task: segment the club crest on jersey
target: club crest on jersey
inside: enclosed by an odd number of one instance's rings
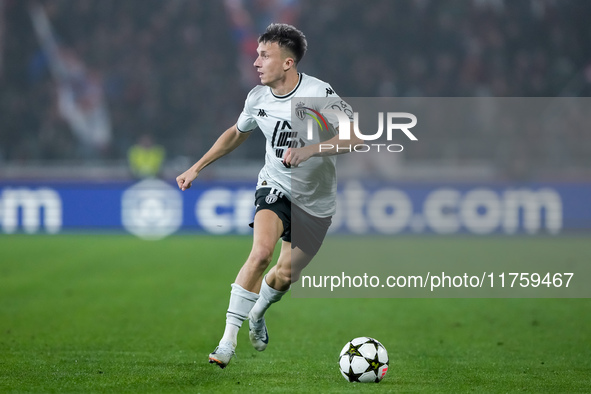
[[[321,131],[325,126],[328,131],[328,127],[326,119],[321,115],[321,113],[311,108],[305,106],[305,102],[300,102],[296,104],[295,111],[296,115],[300,120],[304,120],[307,114],[308,115],[315,120],[318,125]],[[308,140],[313,138],[308,130]],[[312,127],[310,121],[308,127]]]
[[[265,202],[268,204],[272,204],[276,202],[278,198],[279,197],[275,194],[268,194],[265,198]]]
[[[295,109],[296,115],[300,120],[304,120],[304,119],[306,115],[306,109],[305,104],[304,102],[300,102],[296,104],[296,108]]]

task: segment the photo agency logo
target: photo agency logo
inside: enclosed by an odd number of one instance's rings
[[[296,116],[303,121],[307,116],[306,137],[309,141],[314,141],[314,123],[320,132],[329,130],[329,123],[325,117],[335,116],[338,121],[339,139],[345,143],[333,144],[319,143],[319,152],[335,149],[339,152],[376,152],[385,151],[395,153],[404,151],[403,145],[392,142],[396,131],[401,131],[410,141],[418,141],[417,137],[409,130],[417,125],[417,118],[414,114],[406,112],[378,112],[378,130],[373,134],[365,134],[360,131],[359,122],[359,113],[352,111],[350,106],[341,100],[341,105],[332,105],[330,109],[323,109],[318,111],[306,106],[304,102],[297,103],[295,109]],[[364,141],[364,143],[354,145],[346,142],[351,140],[351,127],[356,137]],[[377,143],[378,139],[382,138],[385,131],[387,143]],[[400,120],[407,120],[405,123]]]

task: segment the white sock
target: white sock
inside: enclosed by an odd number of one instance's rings
[[[219,342],[231,342],[235,347],[237,343],[237,337],[238,331],[242,324],[248,317],[248,315],[253,306],[259,298],[258,294],[246,290],[236,283],[233,283],[230,298],[229,305],[226,316],[226,325],[223,337]]]
[[[250,312],[250,316],[253,321],[257,321],[261,319],[272,304],[278,302],[289,289],[284,291],[279,291],[274,289],[267,284],[265,275],[263,279],[260,292],[260,296]]]

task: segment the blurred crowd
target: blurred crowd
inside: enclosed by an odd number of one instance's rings
[[[197,157],[209,147],[219,133],[236,121],[248,89],[241,81],[238,58],[240,41],[234,36],[225,3],[221,1],[171,0],[49,0],[41,1],[61,45],[72,51],[101,82],[110,116],[112,134],[111,143],[98,147],[80,143],[60,115],[56,102],[56,92],[46,57],[33,30],[27,2],[18,0],[0,0],[3,7],[3,65],[0,77],[0,163],[42,163],[46,161],[104,161],[125,159],[129,149],[146,134],[165,149],[167,158],[179,156]],[[340,96],[430,97],[495,96],[502,97],[591,96],[591,1],[585,0],[302,0],[291,2],[297,5],[296,23],[308,38],[309,50],[299,70],[329,81]],[[463,144],[447,134],[444,139],[421,140],[422,148],[408,153],[406,159],[435,161],[451,158],[459,163],[474,157],[474,145],[481,139],[476,130],[471,144]],[[576,135],[575,151],[563,151],[565,165],[587,165],[591,151],[591,135]],[[538,139],[511,135],[504,143],[510,145],[515,157],[503,156],[503,163],[517,160],[531,149],[513,144],[538,144]],[[274,0],[243,0],[253,8],[269,6]],[[255,156],[251,149],[241,149],[234,154],[247,158]],[[482,135],[483,151],[489,152],[491,138]],[[500,154],[493,152],[480,158],[496,160]]]

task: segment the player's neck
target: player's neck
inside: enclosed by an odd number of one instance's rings
[[[270,86],[272,91],[274,95],[278,96],[282,96],[286,95],[295,89],[298,84],[300,76],[298,72],[294,70],[294,72],[290,72],[286,74],[285,78],[277,82],[275,86]]]

